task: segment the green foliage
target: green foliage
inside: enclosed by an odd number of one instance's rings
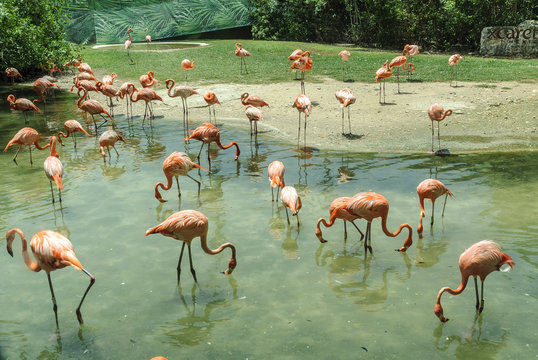
[[[48,58],[57,64],[62,64],[72,57],[72,46],[66,39],[64,28],[68,19],[64,7],[64,1],[60,0],[1,0],[0,5],[0,70],[11,66],[17,68],[23,75],[40,70],[40,64],[48,63]]]

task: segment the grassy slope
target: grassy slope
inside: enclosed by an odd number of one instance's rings
[[[135,64],[128,66],[126,50],[95,50],[88,46],[82,50],[83,59],[95,69],[102,69],[107,73],[116,72],[121,79],[135,79],[150,70],[155,71],[155,77],[163,82],[168,78],[173,78],[179,83],[185,79],[180,67],[181,60],[187,58],[196,62],[196,67],[189,72],[189,81],[197,83],[256,83],[279,82],[290,80],[293,76],[288,70],[290,64],[286,58],[297,48],[311,51],[314,64],[311,72],[305,75],[311,81],[320,81],[326,77],[342,79],[342,62],[336,54],[345,47],[331,45],[291,42],[242,40],[243,47],[251,53],[251,57],[246,58],[249,74],[239,76],[239,58],[234,55],[234,40],[199,40],[212,46],[168,52],[142,52],[130,51]],[[507,81],[536,81],[538,77],[538,68],[536,59],[502,59],[465,56],[459,65],[458,80],[484,82]],[[394,52],[371,50],[359,48],[348,48],[351,53],[347,78],[362,82],[374,82],[375,71],[386,61],[402,54]],[[412,59],[417,69],[417,81],[449,81],[450,69],[448,63],[448,55],[429,55],[421,54]],[[146,44],[135,44],[133,49],[143,49]]]

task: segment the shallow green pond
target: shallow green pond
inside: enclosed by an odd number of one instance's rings
[[[200,143],[184,144],[180,108],[175,118],[156,118],[152,129],[142,128],[140,115],[128,122],[120,105],[116,122],[127,143],[116,146],[121,155],[104,164],[95,137],[79,136],[76,152],[70,137],[59,150],[64,169],[63,206],[52,206],[49,183],[41,165],[50,152],[33,150],[34,166],[30,167],[27,148],[20,152],[17,167],[12,161],[14,146],[0,156],[1,198],[1,233],[18,226],[30,237],[39,230],[52,229],[68,235],[81,262],[97,279],[82,308],[85,324],[80,327],[74,312],[88,283],[88,276],[69,267],[51,273],[59,308],[60,331],[57,335],[46,273],[32,273],[23,263],[19,239],[14,246],[15,258],[8,256],[2,235],[0,247],[0,359],[148,359],[159,354],[170,359],[190,358],[245,359],[361,358],[384,359],[529,359],[538,356],[536,322],[538,257],[537,228],[538,159],[535,153],[503,153],[448,156],[375,154],[314,150],[306,155],[291,144],[275,140],[270,132],[260,133],[258,150],[249,146],[248,124],[218,120],[223,144],[237,140],[242,151],[238,161],[234,161],[234,150],[211,150],[212,174],[191,172],[202,183],[200,197],[194,181],[181,177],[182,197],[179,203],[175,187],[162,193],[167,202],[161,205],[154,197],[155,182],[164,181],[162,162],[172,151],[187,151],[194,159]],[[405,254],[393,251],[403,244],[407,231],[392,239],[382,233],[379,220],[372,222],[373,255],[366,255],[355,230],[348,225],[348,240],[344,243],[342,222],[323,232],[329,243],[321,244],[314,235],[316,219],[328,216],[328,206],[334,198],[371,190],[382,194],[391,202],[387,228],[393,232],[400,223],[408,222],[416,229],[419,213],[416,185],[430,176],[441,180],[457,197],[448,200],[444,219],[439,200],[433,230],[426,226],[422,240],[414,234],[414,243]],[[485,311],[475,320],[473,281],[461,296],[443,295],[444,312],[451,320],[442,325],[433,313],[436,294],[442,286],[459,286],[458,256],[469,246],[482,239],[495,239],[517,264],[512,272],[490,274],[485,285]],[[238,265],[232,276],[222,275],[230,256],[229,250],[213,257],[202,252],[197,239],[193,241],[193,259],[200,286],[196,288],[184,258],[181,289],[176,288],[176,267],[181,243],[158,234],[145,237],[143,232],[180,209],[197,209],[209,217],[209,247],[216,248],[225,241],[236,244]],[[276,158],[286,165],[285,183],[296,187],[303,202],[298,229],[294,217],[288,226],[284,209],[272,201],[266,167]],[[41,145],[71,117],[84,124],[71,93],[57,93],[44,115],[30,116],[30,125],[42,134]],[[10,113],[4,100],[0,110],[0,143],[5,145],[24,123],[21,113]],[[207,120],[206,108],[191,110],[191,128]],[[17,87],[14,94],[33,98],[33,92]],[[143,105],[135,103],[135,113],[142,114]],[[10,89],[0,89],[1,99],[5,99]],[[431,213],[431,203],[426,204],[426,221]],[[204,150],[201,166],[208,165]],[[357,221],[363,231],[366,223]]]

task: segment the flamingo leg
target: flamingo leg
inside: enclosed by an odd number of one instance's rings
[[[306,134],[307,118],[305,113],[304,131],[304,135],[303,133],[304,139],[304,146],[306,149]]]
[[[58,189],[59,193],[59,199],[61,205],[62,202],[61,193],[61,189]]]
[[[400,94],[399,81],[399,71],[400,67],[397,67],[396,72],[397,81],[398,87],[398,94]]]
[[[348,118],[349,132],[350,136],[352,132],[351,131],[350,115],[350,109],[348,105]]]
[[[438,121],[438,149],[440,149],[440,130],[439,132],[440,128],[440,124],[439,126],[440,121]]]
[[[433,226],[434,220],[434,205],[435,203],[436,202],[432,201],[432,210],[431,221],[430,225]]]
[[[190,267],[191,273],[196,283],[198,283],[196,276],[196,273],[193,267],[191,251],[191,247],[189,243],[188,246],[189,257]]]
[[[178,191],[178,197],[181,197],[181,193],[180,188],[178,177],[176,175],[175,179],[176,178],[177,187]]]
[[[344,239],[347,240],[347,231],[346,220],[343,220],[344,226]]]
[[[183,242],[180,254],[178,261],[177,270],[177,281],[179,285],[180,281],[181,265],[184,250],[185,246],[185,244],[187,243]]]
[[[56,327],[59,328],[57,312],[57,305],[55,297],[52,283],[51,279],[50,274],[51,273],[47,272],[48,282],[52,297],[53,308],[54,314],[55,312]]]
[[[73,133],[74,141],[74,148],[76,149],[77,144],[76,139],[76,133]]]
[[[362,241],[364,237],[364,234],[362,232],[358,227],[352,220],[351,222],[352,224],[357,230],[361,235],[360,241]]]
[[[477,311],[478,309],[479,311],[480,303],[478,292],[478,289],[477,280],[476,276],[474,278],[475,288],[476,304],[475,306]]]
[[[381,98],[382,84],[380,80],[380,84],[379,97],[379,103],[381,103]]]
[[[372,254],[371,239],[371,222],[368,222],[366,233],[365,246],[364,244],[365,250],[365,252],[366,254],[368,249],[372,255],[373,253]]]
[[[301,93],[304,94],[305,94],[305,90],[304,77],[304,71],[301,71]]]
[[[479,314],[483,311],[484,307],[484,299],[483,295],[484,289],[484,281],[481,280],[481,300],[479,310]]]
[[[443,207],[442,216],[443,218],[444,216],[445,209],[446,205],[446,201],[448,196],[448,193],[445,194],[445,199]]]
[[[290,224],[288,212],[287,207],[285,204],[285,208],[287,219],[288,224]]]
[[[345,111],[343,107],[341,109],[341,115],[342,119],[341,123],[342,129],[342,135],[346,134],[345,133],[344,130],[344,111]]]
[[[296,216],[297,220],[297,227],[301,226],[300,225],[299,216],[297,212]]]
[[[118,158],[119,156],[120,155],[115,147],[115,145],[112,145],[113,148],[117,154]]]
[[[87,294],[95,282],[95,277],[87,271],[84,269],[82,269],[83,272],[90,277],[90,282],[78,306],[76,310],[77,318],[79,322],[79,324],[83,324],[83,320],[80,309]]]
[[[432,136],[432,142],[431,151],[433,154],[434,150],[433,152],[434,135],[434,127],[433,120],[431,120]]]
[[[201,185],[200,181],[199,181],[195,179],[189,175],[187,173],[187,176],[197,183],[198,187],[198,197],[200,194]]]
[[[98,128],[93,114],[91,114],[92,118],[95,128],[96,135],[97,137],[97,130]]]
[[[200,163],[200,155],[202,151],[203,147],[205,143],[203,142],[202,141],[202,145],[199,152],[197,156],[198,162],[199,165]]]
[[[19,152],[22,146],[19,146],[13,159],[14,163],[17,165],[18,165],[16,159]]]
[[[29,121],[28,121],[26,112],[23,112],[23,113],[25,120],[25,125],[29,125]],[[35,112],[34,115],[35,117]]]
[[[30,162],[32,166],[33,164],[32,155],[31,146],[30,144],[29,148],[30,158]]]
[[[300,119],[301,115],[299,111],[298,124],[298,136],[297,140],[299,144],[300,132]]]
[[[271,186],[272,201],[274,201],[274,196],[273,187]]]
[[[54,205],[55,200],[54,199],[54,195],[53,190],[52,181],[49,181],[50,185],[51,192],[52,198],[52,202]]]

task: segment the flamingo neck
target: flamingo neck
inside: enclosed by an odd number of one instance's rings
[[[22,252],[25,263],[29,269],[35,272],[39,272],[41,269],[41,267],[31,259],[28,253],[27,246],[27,241],[23,231],[17,228],[9,230],[6,234],[7,244],[7,250],[10,255],[13,256],[13,253],[11,247],[15,237],[15,234],[19,234],[22,242]]]
[[[236,142],[232,142],[229,144],[225,146],[222,145],[220,141],[220,138],[218,138],[215,141],[220,148],[222,149],[226,149],[232,147],[230,146],[235,146],[236,148],[236,156],[235,160],[237,160],[239,155],[240,155],[240,150],[238,145]]]
[[[223,244],[216,249],[210,249],[207,245],[207,234],[203,234],[200,238],[201,238],[201,246],[204,252],[211,255],[215,255],[221,252],[226,248],[230,248],[232,252],[228,267],[224,274],[231,274],[235,267],[237,263],[236,258],[236,251],[235,246],[231,243],[227,243]]]
[[[132,41],[131,35],[130,32],[133,31],[129,29],[128,31],[129,41],[133,42]]]
[[[333,224],[329,225],[324,218],[319,218],[321,219],[318,219],[316,226],[315,234],[321,243],[328,242],[323,238],[322,233],[320,226],[322,223],[325,227],[329,227]]]
[[[56,150],[56,138],[54,137],[52,137],[50,141],[50,156],[53,156],[59,158],[59,155]]]
[[[168,94],[171,98],[172,96],[172,95],[171,91],[175,84],[175,81],[172,79],[170,79],[165,82],[166,87],[168,90]],[[171,84],[170,86],[168,85]]]
[[[165,175],[167,180],[167,185],[165,186],[162,182],[158,182],[155,186],[155,196],[159,201],[164,202],[160,193],[158,189],[160,187],[164,190],[168,190],[171,188],[173,180],[173,176],[170,173],[166,172],[165,171]]]
[[[83,93],[82,97],[78,100],[77,105],[80,109],[82,105],[81,105],[87,95],[87,90],[83,88]]]
[[[434,311],[441,321],[445,322],[449,320],[443,315],[443,309],[441,303],[441,297],[444,292],[448,292],[453,295],[458,295],[462,293],[466,287],[468,282],[469,275],[463,275],[462,273],[462,279],[460,284],[458,288],[456,289],[452,289],[448,287],[445,287],[440,290],[437,296],[436,300],[435,309]]]
[[[396,232],[392,233],[387,229],[386,224],[387,218],[387,214],[382,215],[382,224],[381,222],[383,232],[388,236],[391,237],[395,237],[404,229],[402,228],[407,228],[409,231],[408,237],[406,239],[402,248],[399,249],[399,251],[404,252],[412,245],[412,229],[410,225],[406,223],[400,225]]]
[[[441,120],[443,120],[446,116],[450,116],[452,113],[452,109],[449,109],[445,111],[440,119]]]

